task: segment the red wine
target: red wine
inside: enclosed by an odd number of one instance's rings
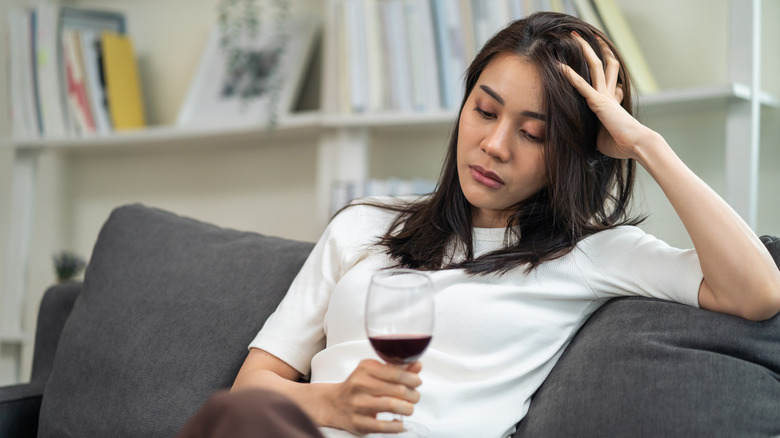
[[[369,337],[370,343],[379,356],[388,363],[399,365],[410,363],[415,361],[423,354],[431,340],[431,335],[381,335],[377,336]]]

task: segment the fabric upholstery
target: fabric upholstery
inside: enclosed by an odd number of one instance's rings
[[[37,382],[33,382],[26,384],[22,384],[0,387],[0,437],[31,438],[36,436],[39,412],[44,388],[44,384]]]
[[[45,389],[40,415],[39,437],[121,436],[126,437],[172,437],[214,390],[229,387],[247,353],[246,347],[280,300],[314,244],[225,229],[136,204],[116,209],[102,228],[86,271],[83,288],[64,327],[56,353],[52,372]]]
[[[10,386],[0,387],[0,437],[26,438],[36,436],[39,419],[39,413],[45,384],[49,376],[59,337],[63,326],[72,308],[74,300],[80,290],[80,283],[75,282],[56,285],[47,290],[41,303],[38,314],[31,380],[30,383]]]
[[[756,322],[664,301],[644,298],[623,298],[613,300],[598,310],[578,333],[533,399],[528,415],[520,424],[515,437],[581,437],[604,436],[657,437],[664,436],[706,437],[780,436],[780,314],[767,321]],[[780,239],[763,236],[762,240],[780,267]]]
[[[74,304],[75,300],[82,288],[82,282],[67,282],[52,286],[46,291],[41,302],[37,321],[35,345],[35,350],[33,359],[31,381],[45,384],[49,377],[61,332]]]

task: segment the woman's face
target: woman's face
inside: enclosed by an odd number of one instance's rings
[[[480,75],[461,112],[458,130],[457,167],[460,184],[465,197],[473,207],[473,224],[478,227],[506,227],[508,218],[511,214],[510,207],[532,196],[545,186],[548,178],[544,161],[545,128],[542,81],[534,66],[523,58],[512,54],[500,54],[493,58]]]

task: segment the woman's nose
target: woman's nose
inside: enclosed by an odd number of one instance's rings
[[[497,123],[490,130],[484,138],[481,145],[481,149],[489,156],[503,162],[508,162],[510,155],[510,140],[508,136],[510,130],[503,126],[503,124]]]

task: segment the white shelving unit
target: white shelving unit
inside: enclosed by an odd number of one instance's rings
[[[209,147],[217,143],[236,142],[249,142],[262,147],[263,140],[271,136],[286,140],[307,139],[317,142],[317,171],[316,184],[318,221],[325,224],[328,212],[328,195],[332,182],[339,179],[361,179],[369,176],[368,160],[372,132],[438,128],[452,125],[456,113],[339,115],[316,112],[305,112],[280,119],[276,128],[271,133],[263,126],[240,125],[212,127],[194,127],[158,126],[139,131],[112,135],[76,138],[0,139],[0,147],[12,149],[14,154],[13,180],[4,283],[0,292],[0,344],[23,345],[32,341],[32,336],[22,330],[21,316],[27,284],[27,271],[33,221],[37,160],[41,151],[56,150],[62,153],[99,151],[108,149],[179,148],[184,154],[188,148]],[[729,54],[731,83],[716,86],[664,91],[639,99],[639,105],[647,113],[689,112],[719,106],[727,108],[726,145],[727,199],[750,225],[754,225],[756,219],[759,126],[761,105],[780,106],[778,99],[760,91],[760,0],[730,0],[730,28],[731,32]]]

